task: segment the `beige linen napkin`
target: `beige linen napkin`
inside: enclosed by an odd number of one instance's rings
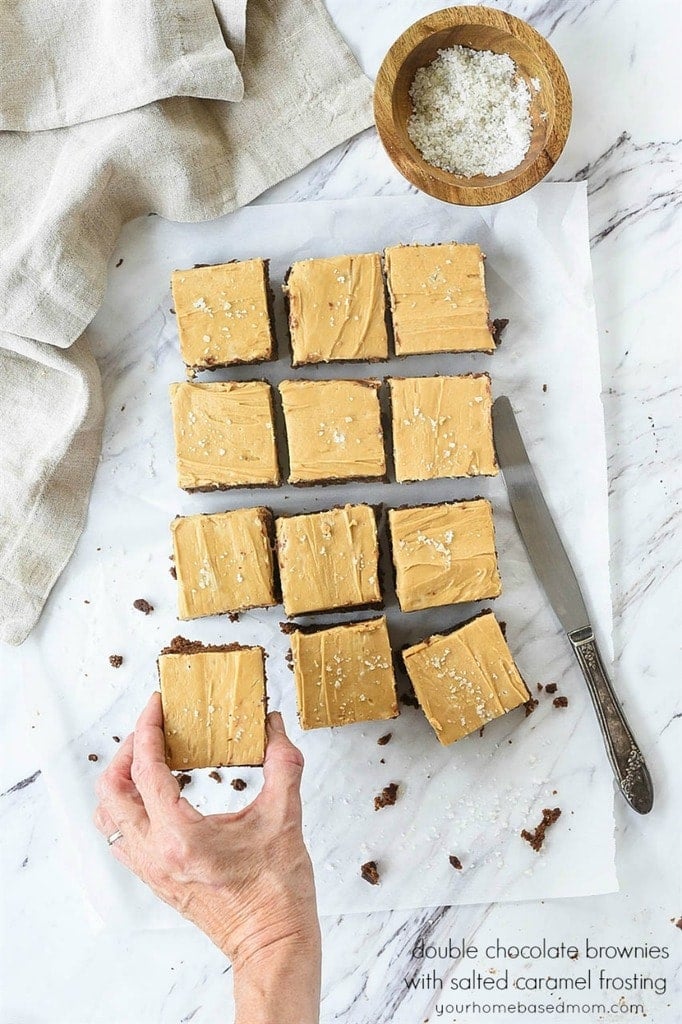
[[[97,310],[105,288],[106,266],[123,223],[152,211],[174,220],[195,221],[216,217],[238,207],[371,123],[371,86],[330,21],[320,0],[248,0],[244,46],[244,0],[144,0],[134,17],[128,0],[80,0],[79,4],[15,0],[0,6],[0,120],[8,129],[0,135],[0,639],[21,644],[34,625],[83,528],[92,478],[99,458],[103,409],[99,375],[83,332]]]

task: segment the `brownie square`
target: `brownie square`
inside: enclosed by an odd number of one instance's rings
[[[179,517],[172,521],[171,526],[178,593],[179,619],[186,620],[216,614],[237,613],[250,608],[272,606],[276,604],[272,547],[273,521],[272,513],[266,507],[255,507],[214,514],[201,514]]]
[[[279,384],[286,426],[290,466],[289,483],[299,485],[350,480],[381,479],[385,477],[386,468],[378,393],[381,383],[378,379],[361,380],[287,380]]]
[[[265,749],[266,682],[264,664],[265,651],[259,646],[250,647],[237,645],[208,646],[176,637],[170,646],[162,651],[157,661],[161,690],[167,763],[172,770],[188,770],[205,767],[254,766],[263,764]]]
[[[262,362],[274,358],[275,345],[270,316],[270,292],[267,260],[253,259],[172,272],[171,286],[180,342],[180,352],[186,366],[192,370],[210,370],[237,364]]]
[[[485,288],[484,256],[478,245],[450,243],[430,245],[401,245],[385,249],[385,262],[394,334],[396,355],[480,351],[492,354],[496,348],[489,318],[489,306]]]
[[[396,478],[400,482],[451,477],[467,477],[496,474],[498,470],[493,441],[491,384],[488,374],[402,378],[389,378],[392,416],[393,444]]]
[[[169,385],[174,427],[177,465],[178,485],[188,491],[206,491],[244,486],[278,486],[280,481],[275,438],[271,388],[264,381],[228,382],[214,383],[176,383]]]
[[[405,612],[449,604],[481,600],[499,596],[501,589],[496,553],[492,506],[488,500],[480,499],[389,510],[388,515],[391,536],[391,547],[396,579],[396,591],[401,610]]]
[[[378,567],[379,552],[375,513],[368,505],[347,505],[324,512],[278,518],[275,525],[277,554],[284,606],[287,615],[291,616],[340,608],[379,606],[382,600]]]
[[[391,719],[399,714],[396,694],[392,657],[386,619],[382,617],[324,628],[292,629],[290,639],[299,718],[302,729],[339,726],[357,722]]]
[[[379,253],[370,253],[306,260],[294,263],[289,270],[283,288],[288,310],[293,366],[333,361],[384,360],[388,358],[388,343],[386,326],[385,294]]]
[[[441,744],[447,745],[479,729],[487,723],[528,701],[530,695],[513,659],[501,629],[492,612],[486,611],[445,635],[435,635],[404,650],[402,657],[416,695]]]

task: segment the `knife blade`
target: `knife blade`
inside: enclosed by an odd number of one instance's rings
[[[653,805],[653,786],[644,758],[627,723],[607,675],[592,629],[589,616],[579,584],[532,467],[509,399],[502,395],[493,403],[493,427],[495,446],[514,517],[535,573],[565,631],[585,678],[605,741],[608,756],[621,791],[631,807],[639,813],[648,813]]]

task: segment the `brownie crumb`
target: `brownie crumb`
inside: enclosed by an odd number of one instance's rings
[[[86,599],[84,600],[84,604],[88,604],[89,606],[90,602],[90,601]]]
[[[449,855],[449,862],[452,866],[454,868],[458,870],[462,870],[462,862],[458,857],[454,855]]]
[[[208,777],[218,783],[222,783],[222,777],[217,770],[213,770],[209,773]]]
[[[109,661],[110,665],[114,668],[120,668],[123,662],[123,657],[118,654],[114,654],[109,656]]]
[[[174,580],[177,580],[177,571],[175,566],[171,566],[169,569],[169,572],[171,576]]]
[[[239,613],[231,612],[227,614],[230,621],[230,622],[234,623],[239,622],[240,617]]]
[[[682,929],[682,916],[675,921],[675,925],[678,929]]]
[[[119,743],[121,742],[121,738],[119,736],[115,735],[113,737],[112,735],[112,739],[115,743]]]
[[[171,314],[175,315],[176,311],[173,307],[170,307],[169,310]]]
[[[175,776],[181,792],[192,780],[192,776],[187,773],[181,773]]]
[[[398,790],[398,784],[394,783],[390,783],[388,786],[384,787],[381,793],[374,798],[374,807],[376,811],[387,806],[392,806],[396,803]]]
[[[528,842],[534,851],[539,852],[545,840],[547,829],[557,821],[561,814],[561,810],[558,808],[551,809],[545,808],[542,813],[542,819],[538,826],[532,832],[525,829],[521,831],[521,837]]]
[[[526,718],[534,712],[537,707],[539,703],[537,699],[531,697],[528,701],[524,703],[525,713]]]
[[[546,383],[542,386],[543,393],[546,393],[548,389],[548,387]]]
[[[392,733],[390,732],[385,734],[378,738],[377,743],[378,745],[383,746],[389,743],[392,737]]]
[[[579,954],[577,950],[573,951],[575,952],[570,952],[569,951],[568,956],[570,959],[577,960],[579,956]]]
[[[556,696],[553,701],[553,706],[557,708],[566,708],[569,703],[567,696]]]
[[[137,610],[142,611],[145,615],[149,615],[155,608],[145,599],[140,599],[136,599],[133,603],[133,607]]]
[[[119,268],[122,264],[124,261],[122,257],[121,257],[115,265],[116,268]]]
[[[90,753],[89,755],[88,753],[88,760],[91,762],[97,762],[98,760],[98,755],[94,753]]]
[[[484,733],[485,725],[482,725],[478,732],[479,736],[479,737],[483,737]]]
[[[247,788],[247,783],[243,779],[239,778],[235,778],[231,780],[231,787],[237,791],[242,791]]]
[[[537,690],[538,692],[542,692],[544,688],[543,685],[544,684],[538,683],[537,686]]]
[[[551,694],[556,693],[558,687],[556,683],[553,683],[546,685],[545,690],[546,693]]]
[[[380,878],[376,862],[374,861],[368,861],[362,865],[360,871],[361,877],[371,885],[378,885]]]
[[[381,758],[380,761],[381,764],[385,764],[385,759],[383,758]]]
[[[505,328],[509,325],[509,318],[497,318],[493,320],[491,331],[494,341],[498,347],[501,343],[501,336]]]

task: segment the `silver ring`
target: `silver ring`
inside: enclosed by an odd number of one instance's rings
[[[109,846],[111,846],[123,837],[123,833],[119,830],[117,830],[107,837],[107,841]]]

